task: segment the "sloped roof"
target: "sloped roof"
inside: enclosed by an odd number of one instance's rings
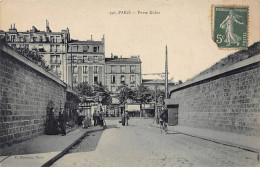
[[[89,40],[85,41],[73,40],[73,39],[67,44],[103,44],[103,42],[101,41],[93,41]]]
[[[105,62],[108,63],[130,63],[128,62],[133,63],[141,63],[141,62],[140,58],[136,58],[138,57],[134,58],[105,58]]]

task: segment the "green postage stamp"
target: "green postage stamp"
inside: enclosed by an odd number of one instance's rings
[[[237,6],[233,5],[235,6],[212,6],[212,12],[213,16],[212,19],[213,39],[217,44],[219,48],[224,49],[246,49],[248,44],[248,14],[249,10],[248,6]]]

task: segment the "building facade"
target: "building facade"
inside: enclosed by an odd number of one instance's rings
[[[1,30],[0,33],[0,38],[5,40],[11,47],[16,48],[20,48],[27,49],[30,51],[34,51],[38,53],[46,61],[46,65],[49,65],[52,73],[58,76],[61,80],[66,81],[66,67],[65,67],[67,51],[67,44],[70,40],[70,36],[69,29],[63,30],[60,32],[52,32],[49,26],[49,23],[46,19],[46,31],[39,31],[34,25],[30,31],[28,30],[24,32],[20,32],[15,28],[15,24],[10,27],[9,31],[5,32]]]
[[[72,39],[70,43],[68,43],[68,48],[67,55],[68,53],[67,68],[67,84],[71,86],[74,86],[82,82],[88,82],[88,84],[92,85],[96,83],[102,83],[104,86],[105,80],[105,44],[104,46],[105,41],[104,36],[101,41],[93,41],[92,39],[87,41],[83,41],[73,40]]]
[[[110,91],[113,93],[117,93],[118,92],[118,88],[123,85],[127,85],[131,88],[135,88],[136,87],[142,83],[141,78],[141,61],[139,57],[140,56],[131,56],[131,58],[119,58],[116,56],[112,56],[111,58],[107,58],[105,59],[106,65],[106,72],[105,70],[106,78],[105,83]]]
[[[141,61],[139,57],[140,56],[132,56],[129,58],[121,58],[123,57],[118,58],[118,56],[113,56],[112,54],[111,58],[107,58],[105,59],[106,67],[105,73],[106,77],[105,79],[105,83],[108,88],[108,90],[112,92],[111,96],[112,98],[112,103],[111,105],[107,107],[107,112],[112,116],[119,116],[121,115],[123,111],[123,107],[119,102],[118,96],[119,90],[120,87],[126,85],[131,88],[134,88],[141,84]]]
[[[84,41],[74,40],[70,39],[70,33],[68,28],[59,32],[52,32],[49,25],[49,23],[46,19],[46,31],[39,31],[34,25],[32,29],[24,32],[18,31],[17,30],[14,23],[7,32],[0,30],[0,38],[5,40],[12,48],[21,48],[36,52],[43,58],[53,73],[70,86],[74,86],[82,82],[87,82],[91,85],[97,83],[101,83],[107,86],[110,91],[116,94],[119,86],[127,85],[133,89],[142,83],[141,78],[141,61],[139,56],[133,56],[130,58],[125,58],[114,56],[110,58],[105,58],[105,40],[104,36],[100,41],[93,41],[91,35],[91,40]]]

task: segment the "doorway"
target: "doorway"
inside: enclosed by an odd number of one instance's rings
[[[168,113],[168,123],[170,126],[174,126],[178,125],[178,111],[179,105],[167,105]]]

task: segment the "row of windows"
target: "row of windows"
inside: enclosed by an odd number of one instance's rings
[[[61,37],[59,36],[50,36],[50,42],[59,43],[61,42]],[[39,38],[42,39],[42,37]]]
[[[72,58],[74,63],[80,60],[82,60],[83,63],[88,61],[92,61],[97,62],[101,61],[105,58],[102,56],[82,56],[84,57],[80,56],[73,55]],[[71,60],[71,56],[69,56],[69,60]]]
[[[53,45],[50,45],[50,52],[60,52],[60,45],[55,45],[57,46]],[[56,48],[55,49],[55,47],[56,47]]]
[[[73,83],[75,84],[79,83],[78,80],[78,75],[73,75]],[[89,82],[89,78],[88,75],[83,75],[82,80],[84,81],[82,82],[87,82],[88,83]],[[98,83],[99,81],[99,76],[98,75],[94,75],[93,80],[94,83]]]
[[[87,74],[89,71],[89,66],[83,66],[83,74]],[[96,74],[100,73],[99,72],[99,66],[93,66],[93,72]],[[78,66],[73,66],[73,73],[78,73]],[[59,58],[59,57],[58,55],[55,61],[60,61]],[[132,76],[133,76],[135,75],[131,75],[130,78],[130,80]],[[115,79],[115,77],[114,77],[110,79]],[[122,71],[120,72],[124,72],[126,71]],[[111,75],[114,76],[116,75]]]
[[[125,73],[126,71],[126,65],[121,65],[119,66],[115,65],[111,65],[111,73],[116,73],[118,68],[119,67],[120,67],[120,71],[121,73]],[[133,73],[137,70],[136,69],[135,65],[130,65],[130,72]]]
[[[70,51],[77,52],[82,52],[80,51],[87,52],[100,52],[100,46],[93,46],[91,49],[90,46],[86,45],[83,45],[83,49],[81,50],[79,45],[70,45],[69,48],[69,53]]]
[[[94,74],[98,74],[99,72],[99,66],[93,66],[93,70]],[[83,74],[87,74],[89,71],[89,67],[87,66],[83,66]],[[78,66],[73,66],[73,73],[78,73]]]
[[[120,83],[122,84],[126,84],[126,82],[125,75],[121,75],[120,78]],[[111,75],[111,84],[116,84],[116,75]],[[130,75],[130,83],[133,84],[135,83],[135,75]]]
[[[125,83],[126,85],[126,80],[125,75],[121,75],[120,78],[120,83],[124,85]],[[111,75],[111,84],[116,84],[116,75]],[[94,75],[93,79],[94,83],[100,82],[99,81],[99,77],[98,75]],[[135,77],[136,76],[132,75],[130,77],[130,82],[131,84],[135,84]],[[74,83],[78,83],[78,75],[73,75],[74,80],[73,81]],[[83,75],[83,82],[88,82],[89,78],[88,80],[88,75]]]
[[[41,35],[37,37],[35,36],[24,35],[23,37],[18,37],[19,41],[18,39],[18,42],[29,42],[29,38],[30,40],[30,42],[44,42],[48,41],[48,38],[50,42],[55,43],[64,43],[64,39],[61,39],[61,36],[54,36],[46,37]],[[10,37],[10,41],[12,42],[16,42],[16,35],[11,35]]]
[[[50,58],[50,63],[53,64],[61,64],[61,62],[60,55],[51,55]]]

